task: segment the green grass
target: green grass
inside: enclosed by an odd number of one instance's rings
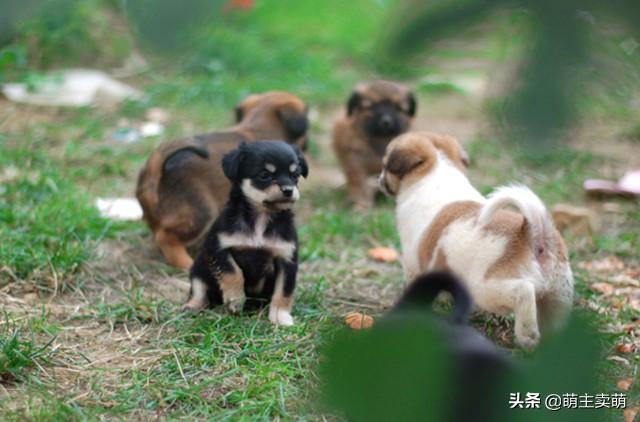
[[[230,125],[233,104],[249,92],[278,88],[298,93],[327,117],[342,106],[353,83],[378,73],[371,59],[390,2],[359,0],[347,4],[332,0],[324,2],[256,1],[255,10],[211,17],[213,24],[196,26],[188,52],[177,56],[155,50],[150,69],[131,81],[146,90],[147,100],[124,103],[120,109],[51,109],[21,106],[0,111],[0,301],[8,316],[0,324],[0,411],[4,420],[46,420],[149,419],[318,420],[331,415],[316,403],[321,382],[317,369],[322,346],[342,327],[342,315],[356,309],[377,315],[395,300],[402,286],[401,266],[369,262],[365,252],[374,245],[399,247],[392,201],[381,198],[374,210],[362,213],[350,211],[344,190],[324,187],[306,191],[298,207],[301,267],[294,314],[297,324],[291,329],[273,329],[263,312],[237,316],[218,309],[195,315],[179,313],[186,294],[172,283],[187,280],[184,273],[165,267],[143,223],[116,224],[100,218],[92,205],[97,196],[132,196],[137,173],[159,138],[121,145],[110,138],[119,123],[130,125],[142,120],[147,107],[161,106],[172,114],[164,137],[169,138]],[[621,164],[584,149],[557,148],[534,163],[510,145],[485,135],[470,140],[471,179],[484,194],[502,183],[519,182],[529,185],[550,205],[560,202],[583,204],[582,181]],[[589,312],[599,332],[604,357],[615,354],[615,344],[632,339],[618,327],[632,322],[634,310],[626,303],[619,307],[590,288],[591,283],[608,280],[606,275],[590,274],[576,264],[614,254],[630,266],[637,265],[640,252],[640,216],[636,204],[621,202],[617,214],[604,214],[606,228],[589,239],[568,238],[577,284],[578,307],[601,306],[604,312]],[[0,65],[5,77],[36,80],[47,65],[80,63],[84,49],[94,49],[93,41],[82,42],[57,62],[50,52],[63,49],[76,30],[78,42],[85,39],[78,21],[92,8],[116,11],[116,21],[123,22],[114,2],[91,1],[68,17],[70,27],[48,33],[34,23],[0,51]],[[515,54],[513,21],[506,18],[496,23],[499,34],[488,36],[486,49],[454,47],[437,52],[437,59],[450,65],[463,58],[504,63]],[[614,392],[617,379],[636,376],[640,363],[634,354],[626,367],[603,359],[598,368],[602,392]],[[466,98],[451,85],[425,85],[418,89],[422,107],[438,108],[441,100],[455,97],[466,112]],[[476,315],[472,323],[506,347],[502,334],[512,335],[512,319]],[[592,103],[584,106],[613,119],[628,116],[630,111]],[[314,159],[322,165],[333,165],[322,142],[314,142]],[[28,34],[35,34],[44,50],[39,61],[25,41]],[[311,138],[321,140],[329,136],[322,122],[314,122]],[[86,35],[101,41],[103,16],[90,18],[98,30]],[[640,401],[638,382],[629,393],[629,402]],[[430,63],[424,72],[438,72],[438,63]],[[517,358],[530,359],[529,355],[513,350]],[[480,29],[471,34],[478,39],[486,30]],[[54,289],[56,281],[69,289]]]
[[[113,225],[110,221],[100,218],[88,195],[77,188],[74,183],[63,176],[58,168],[53,164],[39,151],[35,152],[21,149],[7,149],[0,160],[0,167],[11,180],[3,184],[0,194],[0,243],[12,246],[0,248],[0,260],[13,277],[20,279],[28,278],[36,272],[56,278],[63,278],[77,270],[79,266],[91,256],[90,244],[105,237]]]
[[[31,327],[23,324],[18,324],[11,319],[9,315],[5,313],[0,328],[0,383],[5,384],[10,384],[21,381],[26,379],[28,370],[48,364],[48,358],[51,352],[51,346],[54,336],[46,343],[40,344],[33,331],[50,331]],[[33,324],[43,323],[42,319],[35,318]]]
[[[222,419],[229,417],[240,418],[268,418],[281,417],[292,418],[305,411],[302,405],[309,399],[311,385],[314,381],[315,350],[321,339],[323,330],[331,327],[324,321],[298,313],[298,325],[294,330],[274,330],[266,320],[253,317],[241,318],[209,312],[194,318],[173,322],[179,329],[179,334],[166,342],[164,350],[171,351],[150,370],[132,371],[130,384],[116,394],[114,400],[123,405],[113,411],[126,413],[136,408],[155,409],[172,408],[175,415],[192,417]],[[147,388],[151,382],[152,388]]]
[[[368,244],[374,246],[371,242],[384,242],[386,246],[397,247],[399,243],[395,231],[395,220],[389,206],[364,213],[355,214],[347,208],[323,207],[319,208],[308,218],[308,222],[298,230],[302,246],[300,253],[301,259],[312,260],[320,258],[329,258],[336,259],[346,246],[348,249]],[[325,198],[330,196],[319,192],[318,198]]]

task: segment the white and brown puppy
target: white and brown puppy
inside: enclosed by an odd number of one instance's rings
[[[540,335],[539,327],[556,327],[562,324],[571,308],[573,293],[573,279],[564,243],[543,203],[534,193],[524,186],[506,186],[498,188],[486,199],[471,184],[465,175],[466,155],[460,144],[452,137],[422,132],[413,132],[399,136],[389,144],[383,161],[384,167],[380,177],[381,189],[397,199],[396,218],[402,247],[404,272],[407,280],[411,280],[421,273],[434,270],[450,270],[464,280],[476,304],[483,310],[500,314],[515,313],[515,335],[517,343],[526,348],[536,346]],[[508,205],[516,210],[507,210]]]

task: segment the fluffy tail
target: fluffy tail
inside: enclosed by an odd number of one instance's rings
[[[529,240],[531,248],[541,263],[544,259],[555,246],[554,239],[555,230],[551,216],[539,197],[528,188],[521,185],[510,185],[501,187],[497,189],[489,196],[488,201],[481,210],[478,219],[479,225],[484,226],[489,223],[496,212],[510,205],[516,208],[524,217],[528,224],[529,232]]]
[[[448,272],[433,272],[420,275],[413,280],[405,290],[400,299],[392,310],[395,312],[412,308],[428,309],[441,291],[445,291],[449,292],[453,298],[452,320],[457,323],[465,323],[472,306],[472,300],[467,290],[458,279]]]

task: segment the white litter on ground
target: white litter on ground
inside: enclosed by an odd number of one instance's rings
[[[140,220],[143,215],[142,209],[137,200],[133,198],[96,198],[96,205],[102,217],[117,220]]]
[[[155,122],[144,122],[140,127],[140,133],[142,137],[158,136],[164,133],[164,127],[162,124]]]
[[[142,98],[142,93],[136,89],[112,78],[104,72],[88,69],[69,69],[65,70],[52,71],[45,77],[41,83],[36,84],[35,90],[30,91],[26,83],[11,83],[2,85],[2,92],[9,100],[20,103],[49,106],[69,106],[76,107],[94,105],[114,105],[126,99],[137,99]]]

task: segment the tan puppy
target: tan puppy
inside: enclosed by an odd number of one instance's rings
[[[484,310],[501,314],[515,312],[515,340],[525,348],[533,347],[539,341],[539,326],[557,326],[563,322],[572,305],[573,279],[563,240],[553,224],[550,214],[537,196],[524,186],[508,186],[499,188],[486,199],[470,183],[464,173],[466,165],[465,153],[459,143],[452,137],[420,132],[403,134],[392,141],[388,147],[380,180],[381,189],[397,199],[396,218],[403,251],[403,263],[406,279],[411,280],[421,273],[434,270],[450,270],[464,280],[476,304]],[[517,212],[504,209],[507,205],[513,207]]]
[[[393,138],[409,129],[416,111],[415,95],[406,87],[394,82],[378,80],[360,84],[355,88],[348,101],[345,114],[334,123],[333,134],[333,148],[347,180],[347,184],[350,198],[357,208],[369,208],[373,203],[374,191],[367,181],[370,176],[379,174],[382,168],[382,158],[388,144]]]
[[[237,125],[225,130],[167,142],[159,146],[152,154],[139,175],[136,195],[144,211],[144,218],[153,232],[154,238],[169,264],[186,269],[190,268],[193,261],[186,248],[198,242],[218,215],[222,207],[227,202],[230,185],[221,168],[221,158],[241,143],[262,140],[284,140],[305,150],[307,142],[307,108],[304,102],[292,94],[275,91],[257,95],[251,95],[236,107]]]

